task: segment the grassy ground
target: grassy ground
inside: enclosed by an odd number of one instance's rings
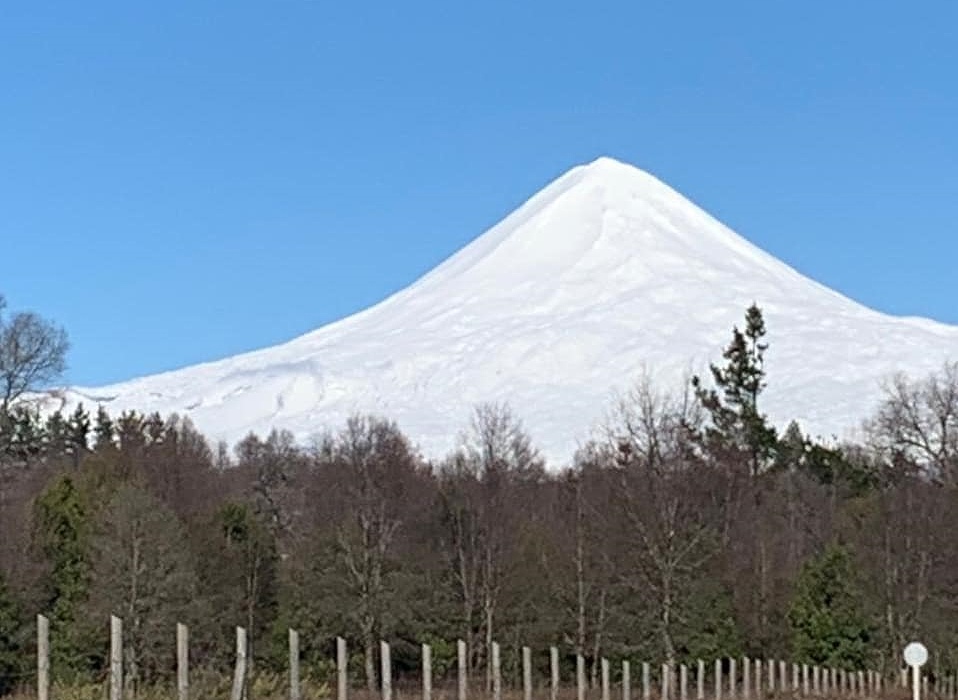
[[[221,675],[204,674],[200,672],[192,675],[190,693],[191,700],[230,700],[231,679]],[[287,679],[284,675],[260,674],[250,682],[248,700],[289,700]],[[108,686],[104,683],[83,685],[58,685],[51,688],[51,700],[105,700],[108,696]],[[175,684],[171,683],[139,688],[128,696],[137,700],[177,700]],[[301,681],[301,700],[329,700],[336,691],[325,682],[319,682],[304,677]],[[404,682],[394,685],[393,700],[421,700],[421,689],[417,682]],[[455,683],[439,683],[434,686],[431,700],[456,700],[457,692]],[[373,694],[363,688],[350,688],[348,700],[381,700],[378,693]],[[896,687],[885,691],[881,696],[882,700],[911,700],[911,693]],[[34,688],[25,688],[11,696],[9,700],[35,700],[36,693]],[[469,694],[470,700],[491,700],[491,695],[480,688],[471,688]],[[503,689],[502,700],[524,700],[522,692],[511,689]],[[561,688],[557,700],[576,700],[575,687]],[[536,688],[533,694],[534,700],[551,700],[549,688]],[[800,698],[801,694],[786,693],[766,694],[766,698],[792,699]],[[847,700],[863,696],[834,695],[817,698],[817,700]],[[597,689],[586,692],[586,700],[601,700],[601,694]],[[611,700],[621,700],[621,687],[612,687]],[[641,700],[641,688],[632,687],[631,700]],[[929,691],[928,700],[943,700],[943,696]],[[660,700],[658,693],[654,692],[649,700]],[[689,700],[694,700],[695,694],[693,689]],[[705,696],[711,700],[711,693]]]

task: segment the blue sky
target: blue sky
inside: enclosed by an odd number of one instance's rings
[[[816,279],[878,309],[958,323],[955,272],[958,246],[958,2],[705,3],[429,2],[352,3],[291,0],[190,2],[3,3],[0,19],[0,287],[13,309],[31,308],[65,325],[72,339],[69,380],[86,385],[124,379],[277,343],[372,304],[409,283],[473,238],[562,171],[605,154],[651,171],[751,240]]]

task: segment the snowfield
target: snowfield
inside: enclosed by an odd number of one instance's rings
[[[251,430],[264,435],[272,428],[287,428],[303,441],[324,428],[338,429],[352,412],[372,412],[394,419],[427,457],[440,457],[452,448],[475,403],[508,401],[552,465],[565,464],[609,409],[614,390],[625,390],[646,369],[665,387],[676,388],[689,370],[707,371],[707,363],[718,359],[735,323],[741,326],[746,307],[754,301],[764,310],[768,332],[766,412],[779,424],[795,417],[812,435],[852,437],[880,398],[880,382],[898,370],[921,376],[958,357],[958,329],[923,319],[891,317],[869,309],[805,277],[745,240],[651,175],[615,160],[603,158],[565,173],[491,229],[410,286],[370,308],[278,346],[104,387],[73,387],[66,392],[66,411],[81,400],[90,410],[101,404],[113,415],[126,410],[187,414],[211,439],[235,442]]]

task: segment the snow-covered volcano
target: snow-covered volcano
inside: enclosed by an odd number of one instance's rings
[[[880,380],[901,369],[919,375],[939,368],[945,359],[958,359],[958,329],[921,319],[891,317],[871,310],[807,278],[749,243],[653,176],[615,160],[603,158],[563,174],[502,221],[406,289],[364,311],[277,346],[213,362],[100,388],[72,388],[69,403],[102,404],[112,414],[128,409],[186,414],[210,437],[234,442],[251,430],[265,435],[272,427],[287,428],[302,440],[326,427],[338,428],[353,411],[372,412],[394,419],[428,456],[439,456],[452,446],[476,402],[506,401],[523,420],[532,437],[554,463],[565,462],[608,408],[613,390],[624,389],[645,369],[672,387],[691,369],[701,370],[719,353],[752,301],[764,310],[769,332],[767,411],[776,422],[796,418],[813,434],[844,436],[871,412],[880,394]]]

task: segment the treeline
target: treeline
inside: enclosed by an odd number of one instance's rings
[[[669,661],[748,655],[851,668],[897,669],[903,643],[920,636],[941,669],[958,667],[958,441],[958,363],[922,379],[893,378],[861,444],[824,444],[806,437],[795,423],[779,436],[761,411],[766,343],[761,310],[752,306],[712,372],[669,395],[641,378],[611,410],[605,435],[578,452],[570,469],[545,465],[517,417],[504,405],[479,405],[454,452],[436,463],[423,460],[397,425],[382,417],[360,416],[302,446],[284,432],[248,436],[232,450],[211,445],[184,417],[77,411],[42,418],[20,401],[4,402],[0,423],[0,693],[32,675],[33,616],[41,611],[51,619],[52,674],[63,681],[103,678],[110,613],[124,618],[126,670],[134,683],[164,679],[174,671],[170,637],[177,621],[189,624],[194,658],[213,668],[230,666],[234,625],[249,629],[253,671],[284,668],[287,626],[300,630],[304,666],[315,675],[329,671],[336,634],[349,639],[355,678],[376,689],[378,640],[391,640],[397,672],[417,668],[419,642],[432,643],[436,672],[454,664],[456,639],[467,640],[472,672],[482,674],[493,639],[503,646],[504,673],[515,674],[518,647],[560,645],[568,654],[583,653],[596,676],[600,656]]]

